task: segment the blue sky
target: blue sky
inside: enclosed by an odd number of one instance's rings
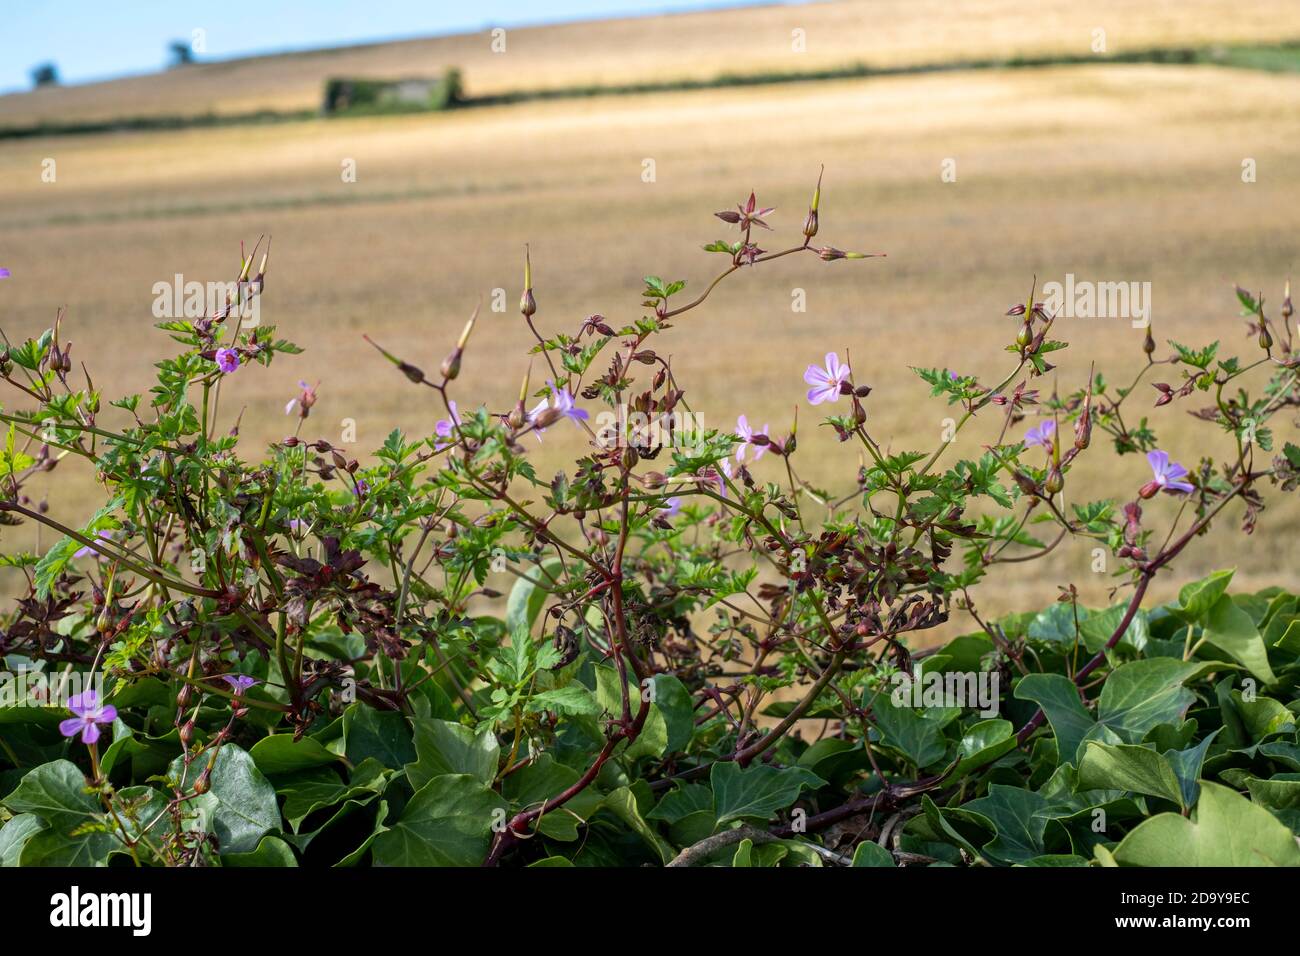
[[[223,59],[241,55],[477,30],[489,25],[507,26],[747,5],[756,0],[452,0],[266,0],[249,4],[212,0],[8,0],[0,17],[0,92],[29,88],[31,67],[47,61],[56,63],[65,84],[157,70],[166,64],[169,41],[188,40],[197,27],[206,31],[207,59]]]

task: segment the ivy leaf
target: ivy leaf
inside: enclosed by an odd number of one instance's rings
[[[1225,594],[1219,597],[1204,618],[1204,641],[1247,668],[1254,675],[1267,684],[1276,683],[1277,678],[1270,666],[1263,638],[1249,614]]]
[[[1267,810],[1250,802],[1235,791],[1220,784],[1201,781],[1201,794],[1190,820],[1176,813],[1163,813],[1146,820],[1125,836],[1113,853],[1114,859],[1122,865],[1170,867],[1300,866],[1300,849],[1291,831]]]
[[[112,852],[125,849],[120,840],[102,828],[91,829],[99,823],[102,807],[94,795],[86,791],[85,777],[74,764],[66,760],[57,760],[37,767],[24,776],[15,790],[3,801],[5,806],[19,815],[29,814],[39,819],[43,826],[38,832],[22,833],[32,827],[30,823],[14,833],[9,853],[17,852],[21,866],[104,866]]]
[[[464,725],[434,718],[415,718],[414,723],[414,748],[417,756],[415,761],[406,765],[406,775],[413,788],[418,790],[436,777],[447,774],[467,774],[485,785],[491,785],[498,772],[500,749],[495,735],[488,727],[477,733]]]
[[[197,802],[209,812],[213,834],[217,836],[221,853],[248,853],[254,851],[264,833],[281,831],[281,818],[274,787],[259,771],[250,754],[234,743],[226,743],[220,748],[211,774],[209,790]],[[204,760],[194,761],[187,770],[179,756],[171,765],[170,774],[180,781],[183,789],[191,789],[206,764]]]
[[[415,793],[395,825],[375,838],[372,847],[375,864],[383,866],[478,866],[488,853],[494,820],[502,819],[508,808],[504,800],[474,777],[467,774],[445,774],[433,778]]]
[[[1084,746],[1078,769],[1078,788],[1084,790],[1094,789],[1103,790],[1111,789],[1131,791],[1158,797],[1185,808],[1183,792],[1176,774],[1169,760],[1153,749],[1145,746],[1124,744],[1110,745],[1089,740]]]
[[[744,819],[770,820],[776,812],[793,804],[804,787],[815,789],[825,785],[825,781],[807,769],[799,767],[776,768],[763,764],[742,770],[734,761],[713,763],[710,776],[718,824]]]

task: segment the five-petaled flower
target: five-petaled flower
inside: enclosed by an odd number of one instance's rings
[[[99,724],[111,725],[118,715],[115,706],[101,704],[95,691],[87,690],[82,693],[72,696],[68,701],[68,709],[75,717],[63,720],[59,725],[60,732],[66,737],[74,737],[80,734],[82,742],[88,745],[94,745],[101,735]]]
[[[240,360],[238,352],[234,349],[228,348],[217,349],[215,356],[215,361],[220,370],[226,374],[232,373],[238,369],[240,365]]]
[[[808,401],[814,405],[829,401],[836,401],[841,393],[841,385],[849,379],[850,367],[846,364],[841,364],[836,352],[826,354],[824,369],[811,364],[804,373],[804,382],[812,386],[807,393]]]
[[[746,448],[752,443],[756,434],[766,437],[770,425],[765,424],[761,430],[756,432],[749,425],[746,416],[742,414],[738,417],[736,430],[738,435],[743,441],[736,449],[735,457],[737,461],[743,461]],[[761,458],[768,448],[763,444],[755,444],[754,460],[756,461]]]
[[[1028,430],[1024,437],[1025,447],[1038,446],[1050,450],[1053,443],[1052,437],[1056,427],[1055,421],[1051,419],[1044,419],[1040,424]]]
[[[1140,489],[1139,494],[1142,498],[1150,498],[1162,490],[1168,493],[1191,493],[1195,491],[1194,485],[1181,479],[1188,475],[1188,470],[1180,464],[1171,461],[1167,452],[1157,449],[1148,453],[1147,458],[1154,475],[1153,479]]]
[[[224,674],[220,676],[222,680],[229,684],[235,696],[242,696],[244,692],[253,686],[259,683],[257,679],[247,675],[241,674]]]

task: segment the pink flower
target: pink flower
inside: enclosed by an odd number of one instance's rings
[[[1180,464],[1170,461],[1168,453],[1161,450],[1153,450],[1146,455],[1153,472],[1153,480],[1144,485],[1138,494],[1143,498],[1150,498],[1162,490],[1168,493],[1191,493],[1195,491],[1194,485],[1182,480],[1188,473],[1187,469]]]
[[[760,432],[756,432],[750,428],[746,415],[739,415],[737,422],[737,433],[744,443],[738,446],[735,455],[736,461],[743,461],[746,448],[753,443],[754,434],[766,436],[770,425],[765,424]],[[767,450],[766,445],[762,444],[755,444],[754,461],[759,460]]]
[[[1046,449],[1051,449],[1053,442],[1052,436],[1056,427],[1055,421],[1051,419],[1044,419],[1040,424],[1028,430],[1024,437],[1025,446],[1040,446]]]
[[[237,351],[230,348],[223,348],[216,351],[215,358],[216,363],[224,374],[228,374],[232,373],[238,369],[240,365],[240,359]]]
[[[66,737],[73,737],[80,734],[83,744],[94,745],[101,735],[99,724],[111,725],[117,717],[116,707],[109,705],[100,705],[95,691],[89,690],[73,696],[68,700],[68,709],[75,716],[61,722],[59,726],[60,732]]]
[[[316,388],[320,385],[314,386],[309,385],[305,381],[299,380],[299,385],[301,392],[299,396],[292,399],[285,405],[285,415],[291,414],[297,405],[301,405],[300,417],[304,418],[308,416],[310,408],[316,403]]]
[[[457,403],[453,400],[449,400],[450,418],[439,420],[435,425],[435,433],[441,441],[435,441],[435,451],[440,451],[444,448],[454,443],[456,427],[460,424],[459,420]]]
[[[235,696],[242,696],[244,692],[253,686],[259,683],[257,679],[247,675],[239,674],[224,674],[220,675],[221,679],[229,684]]]
[[[850,373],[849,365],[841,365],[835,352],[826,354],[824,369],[810,364],[804,374],[804,381],[813,387],[807,393],[808,401],[814,405],[837,400],[841,393],[841,385],[848,380]]]

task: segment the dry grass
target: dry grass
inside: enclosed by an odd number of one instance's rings
[[[197,65],[170,73],[0,98],[0,125],[19,125],[41,119],[66,121],[133,116],[313,109],[320,103],[323,81],[332,75],[386,78],[435,75],[449,67],[462,68],[470,94],[602,84],[709,79],[721,73],[792,73],[866,63],[879,68],[1031,56],[1085,55],[1091,52],[1094,28],[1105,30],[1107,53],[1222,43],[1270,42],[1300,36],[1300,7],[1290,0],[1090,0],[1086,5],[1066,0],[977,0],[956,5],[949,0],[845,0],[841,2],[771,6],[632,20],[608,20],[508,31],[506,53],[492,53],[488,32]],[[792,30],[804,30],[805,52],[792,51]]]
[[[237,239],[273,233],[275,249],[263,317],[308,351],[263,373],[241,369],[221,400],[227,427],[242,407],[246,455],[293,429],[282,408],[299,378],[322,379],[321,399],[303,434],[338,439],[342,419],[356,419],[360,450],[376,446],[392,426],[427,434],[439,410],[361,343],[362,330],[425,368],[435,368],[476,299],[504,287],[510,311],[487,316],[470,347],[458,394],[505,408],[524,368],[525,334],[516,312],[522,245],[531,242],[542,329],[570,329],[593,310],[624,322],[638,315],[638,279],[646,270],[701,286],[720,264],[698,247],[727,233],[712,214],[756,187],[785,237],[795,237],[818,165],[827,165],[822,237],[844,247],[887,251],[884,261],[825,263],[797,256],[733,278],[661,341],[706,423],[728,426],[739,412],[783,430],[802,397],[801,370],[831,348],[851,352],[857,375],[877,388],[868,403],[874,427],[895,448],[935,445],[948,410],[928,399],[908,364],[944,365],[990,378],[1007,368],[1005,307],[1024,296],[1031,276],[1152,281],[1156,337],[1197,343],[1219,337],[1249,353],[1230,288],[1236,280],[1277,298],[1283,278],[1296,271],[1294,210],[1300,207],[1298,77],[1200,68],[1102,66],[926,76],[546,103],[427,116],[20,142],[0,148],[0,251],[15,277],[0,286],[0,320],[10,336],[39,332],[63,303],[74,353],[111,392],[143,388],[169,341],[151,328],[152,284],[178,273],[203,280],[232,276]],[[1270,508],[1255,539],[1223,533],[1177,566],[1177,579],[1235,563],[1245,584],[1296,586],[1297,508]],[[1118,382],[1139,368],[1141,334],[1120,320],[1073,320],[1061,328],[1073,344],[1061,362],[1060,386],[1075,387],[1093,359]],[[1048,599],[1071,580],[1097,601],[1105,591],[1084,550],[1063,551],[1048,564],[1021,566],[984,596],[992,610]],[[798,465],[807,478],[849,488],[857,455],[814,430],[805,404]],[[1168,448],[1188,463],[1226,447],[1176,407],[1151,412]],[[1139,459],[1115,460],[1099,445],[1068,491],[1093,478],[1110,494],[1130,494],[1143,476]],[[93,510],[88,484],[56,471],[49,479],[53,512],[75,522]],[[960,439],[955,454],[974,455],[997,431],[991,417]],[[1239,164],[1247,155],[1258,161],[1259,182],[1242,184]],[[58,184],[38,181],[43,157],[58,159]],[[547,441],[542,460],[552,469],[562,461],[560,441]],[[342,159],[357,159],[359,182],[340,182]],[[957,159],[958,182],[940,182],[940,162]],[[808,290],[808,312],[789,309],[795,287]],[[656,160],[657,182],[640,180],[646,157]],[[5,530],[6,550],[22,541]]]

